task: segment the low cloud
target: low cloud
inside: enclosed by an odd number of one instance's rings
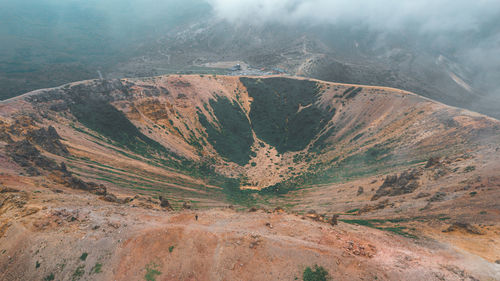
[[[494,0],[332,0],[206,0],[211,6],[214,14],[218,19],[240,24],[262,25],[267,24],[277,24],[309,26],[324,26],[333,25],[357,29],[370,30],[382,38],[389,34],[404,34],[403,38],[408,38],[417,43],[419,47],[436,55],[445,54],[469,70],[468,80],[483,94],[500,97],[500,27],[500,0]]]
[[[270,23],[298,24],[302,23],[315,24],[350,24],[357,25],[361,24],[377,30],[389,30],[406,27],[418,28],[423,31],[455,31],[476,30],[487,20],[498,15],[500,11],[500,0],[480,0],[476,1],[464,0],[379,0],[375,1],[369,0],[244,0],[237,1],[231,0],[205,0],[212,6],[215,13],[219,18],[234,22],[239,21],[249,22],[253,24]]]

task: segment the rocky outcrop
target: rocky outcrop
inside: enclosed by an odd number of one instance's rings
[[[436,192],[432,197],[427,200],[430,202],[437,202],[444,201],[445,199],[446,193],[442,192]]]
[[[28,175],[33,176],[37,176],[42,174],[42,171],[48,172],[56,182],[58,182],[70,188],[84,190],[99,195],[106,195],[107,191],[104,185],[91,182],[86,182],[73,176],[71,172],[68,171],[65,163],[58,164],[53,160],[41,154],[41,152],[28,140],[18,141],[7,146],[7,152],[13,160],[15,162],[21,166],[24,167]],[[53,135],[55,131],[50,132],[50,129],[43,134],[47,133]]]
[[[173,210],[173,207],[172,207],[167,199],[161,196],[159,196],[160,204],[161,207],[171,211]]]
[[[69,174],[71,173],[67,174],[63,177],[64,183],[67,187],[74,189],[78,189],[86,191],[93,193],[97,195],[105,195],[107,194],[107,190],[105,186],[101,184],[99,184],[92,182],[86,182],[80,179],[75,177],[71,174]]]
[[[360,186],[359,187],[357,192],[357,196],[358,196],[364,193],[364,188]]]
[[[338,223],[338,219],[339,215],[338,214],[334,214],[333,216],[332,214],[332,218],[329,221],[329,223],[333,226],[337,225]]]
[[[305,217],[311,219],[315,221],[321,222],[328,223],[333,226],[337,225],[339,216],[338,214],[333,214],[331,218],[329,220],[326,214],[319,214],[314,210],[310,210],[306,213]]]
[[[387,207],[390,207],[394,206],[394,203],[390,203],[388,198],[374,205],[366,205],[359,210],[358,210],[357,214],[359,215],[365,213],[383,209]]]
[[[52,125],[47,128],[41,128],[37,130],[30,131],[27,136],[27,139],[38,145],[42,148],[48,152],[61,156],[65,156],[69,155],[69,152],[65,145],[61,143],[60,139],[61,139],[60,135],[58,134],[56,130]]]
[[[54,161],[44,156],[40,152],[32,143],[27,140],[22,140],[8,145],[6,148],[8,154],[12,159],[16,163],[25,168],[29,175],[35,176],[40,174],[39,168],[40,169],[51,171],[58,170],[60,169],[59,165]]]
[[[104,200],[104,201],[121,204],[125,204],[131,202],[133,199],[129,197],[123,198],[119,198],[115,195],[111,193],[108,193],[104,196],[100,198]]]
[[[456,222],[451,225],[451,226],[444,230],[442,231],[445,232],[451,232],[456,231],[461,229],[465,231],[470,234],[481,235],[483,234],[478,228],[468,223],[462,222]]]
[[[425,166],[425,168],[429,168],[440,164],[440,158],[438,157],[430,157]]]
[[[190,210],[192,208],[190,203],[188,202],[184,202],[182,206],[182,209],[186,210]]]
[[[379,188],[371,199],[372,201],[380,198],[384,196],[394,196],[411,193],[418,188],[419,185],[418,180],[421,175],[421,171],[416,169],[412,169],[404,172],[399,175],[391,175],[387,176],[383,183]]]
[[[9,134],[6,132],[2,130],[0,130],[0,141],[2,141],[8,143],[12,143],[13,141]]]

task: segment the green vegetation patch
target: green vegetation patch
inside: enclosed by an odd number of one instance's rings
[[[355,208],[357,209],[353,209],[346,211],[346,213],[351,214],[351,213],[355,213],[359,211],[359,208]]]
[[[361,89],[363,88],[359,87],[355,89],[354,89],[346,94],[344,94],[346,99],[350,99],[355,97],[355,96],[363,90]],[[353,86],[352,88],[354,88]]]
[[[334,115],[335,111],[321,108],[316,103],[321,95],[317,83],[313,81],[282,78],[271,78],[263,79],[245,78],[243,77],[239,80],[244,84],[248,91],[249,96],[253,98],[250,113],[250,118],[254,130],[257,136],[277,149],[279,153],[283,153],[287,151],[298,151],[304,149]]]
[[[50,273],[50,274],[44,277],[43,281],[51,281],[55,280],[55,275],[52,273]]]
[[[464,168],[464,172],[466,172],[466,173],[474,171],[476,168],[475,166],[468,166]]]
[[[88,256],[88,253],[84,252],[84,254],[83,252],[79,259],[83,261],[85,261]]]
[[[321,266],[315,265],[313,270],[311,267],[308,267],[304,270],[303,275],[303,281],[325,281],[329,279],[329,273]]]
[[[73,281],[78,280],[83,276],[85,272],[84,267],[85,269],[85,265],[81,265],[77,267],[72,276],[72,279]]]
[[[373,219],[369,219],[365,220],[361,219],[342,219],[340,220],[346,223],[360,225],[369,227],[385,231],[388,231],[405,237],[415,239],[419,239],[416,235],[406,232],[406,227],[402,226],[384,226],[386,222],[395,223],[404,221],[408,221],[410,219],[391,219],[387,220]]]
[[[146,281],[156,281],[156,277],[162,274],[161,273],[161,272],[157,270],[158,265],[157,265],[153,263],[146,265],[146,273],[144,277]]]
[[[240,165],[245,165],[250,160],[251,148],[254,142],[252,132],[249,121],[239,104],[234,103],[225,97],[220,97],[216,100],[210,100],[210,105],[214,112],[216,124],[209,122],[205,115],[198,111],[198,116],[201,124],[205,127],[207,134],[207,139],[210,143],[221,156]]]
[[[70,105],[70,110],[77,120],[92,130],[108,138],[138,154],[142,155],[146,155],[154,151],[167,154],[167,150],[160,144],[141,133],[137,127],[129,121],[123,113],[107,102],[99,99],[88,99],[79,101]]]
[[[91,273],[101,273],[102,271],[102,264],[100,263],[96,263],[91,270]]]

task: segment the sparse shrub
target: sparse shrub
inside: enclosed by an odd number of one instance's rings
[[[303,273],[303,280],[306,281],[324,281],[328,280],[328,273],[322,266],[314,265],[314,270],[309,267],[306,268]]]
[[[41,264],[40,265],[39,261],[36,261],[36,268],[38,269],[39,268]]]
[[[85,272],[84,267],[85,269],[85,265],[81,265],[79,266],[78,266],[72,276],[72,279],[73,281],[78,280],[83,276]]]
[[[474,192],[470,192],[469,195],[472,197],[478,194],[477,193],[476,191],[472,191]]]
[[[91,268],[91,273],[98,273],[102,272],[102,264],[100,263],[96,263],[92,269]]]
[[[251,162],[251,166],[254,167],[257,165],[256,162]]]
[[[475,166],[468,166],[464,168],[464,172],[466,172],[466,173],[474,171],[476,169]]]
[[[42,280],[45,281],[51,281],[55,279],[55,277],[53,273],[52,273],[48,275]]]
[[[84,252],[84,254],[83,252],[79,259],[83,261],[85,261],[88,256],[88,253]]]
[[[359,211],[359,208],[355,208],[357,209],[353,209],[346,211],[346,213],[351,214],[351,213],[355,213]]]
[[[157,267],[157,265],[153,263],[146,265],[146,273],[144,277],[146,281],[156,281],[156,277],[157,275],[161,275],[161,272],[156,269]]]
[[[168,250],[169,250],[170,253],[173,252],[175,246],[171,245],[173,246],[170,246]]]

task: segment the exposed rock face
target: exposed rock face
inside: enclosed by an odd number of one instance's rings
[[[440,164],[440,158],[438,157],[430,157],[425,166],[425,168],[429,168],[437,165]]]
[[[482,235],[483,233],[476,227],[468,223],[460,222],[455,222],[448,228],[442,231],[445,232],[452,232],[461,229],[465,230],[466,232],[471,234]]]
[[[109,194],[105,195],[103,199],[106,201],[111,202],[118,202],[118,198],[113,194]]]
[[[332,226],[334,226],[338,224],[338,219],[339,215],[338,214],[334,214],[329,222]]]
[[[376,192],[376,193],[371,199],[372,201],[380,198],[384,196],[394,196],[411,193],[419,186],[418,180],[421,174],[421,171],[414,169],[403,172],[399,175],[393,175],[387,176],[384,182]]]
[[[41,154],[39,150],[28,140],[18,141],[7,146],[7,150],[12,159],[21,166],[25,168],[28,175],[33,176],[41,175],[41,171],[46,171],[55,176],[56,180],[70,188],[84,190],[100,195],[106,195],[106,188],[104,185],[91,182],[86,182],[73,176],[67,169],[65,163],[58,164],[53,160]],[[48,134],[54,136],[55,131],[49,129],[42,134]],[[62,152],[65,150],[56,150]]]
[[[38,168],[46,170],[57,170],[61,167],[54,161],[42,155],[38,149],[30,142],[27,140],[23,140],[11,144],[7,146],[7,151],[11,158],[22,167],[26,168],[30,175],[34,175],[39,174]]]
[[[422,192],[418,194],[416,194],[418,195],[414,198],[417,199],[428,197],[432,195],[429,193]]]
[[[63,177],[64,183],[67,186],[74,189],[78,189],[88,191],[97,195],[105,195],[107,194],[107,190],[105,186],[101,184],[99,184],[92,182],[86,182],[80,179],[75,177],[70,173],[68,173]]]
[[[28,200],[28,196],[26,192],[13,189],[3,188],[5,189],[1,189],[0,196],[0,215],[13,208],[18,209],[19,209],[23,208],[26,204]],[[2,236],[1,234],[0,237]]]
[[[383,209],[389,206],[393,206],[395,204],[393,203],[389,203],[389,199],[386,199],[374,205],[367,205],[362,208],[358,211],[358,214],[360,214],[369,212],[377,210]]]
[[[47,129],[43,128],[29,132],[26,139],[30,140],[41,147],[45,150],[56,155],[65,156],[69,155],[69,152],[65,145],[62,144],[60,140],[61,138],[53,126],[49,126]]]
[[[173,209],[168,200],[165,198],[161,196],[159,196],[160,204],[161,207],[166,209],[169,210],[173,210]]]
[[[13,141],[9,134],[8,134],[4,131],[0,131],[0,141],[2,141],[8,143],[14,142]]]
[[[358,188],[357,195],[358,196],[364,193],[364,191],[363,187],[359,186],[361,187]]]
[[[133,199],[129,197],[123,198],[119,198],[115,195],[111,193],[108,193],[104,196],[100,198],[104,200],[104,201],[121,204],[125,204],[131,202]]]
[[[444,201],[446,194],[447,193],[441,192],[436,192],[432,197],[427,200],[430,202],[437,202]]]

